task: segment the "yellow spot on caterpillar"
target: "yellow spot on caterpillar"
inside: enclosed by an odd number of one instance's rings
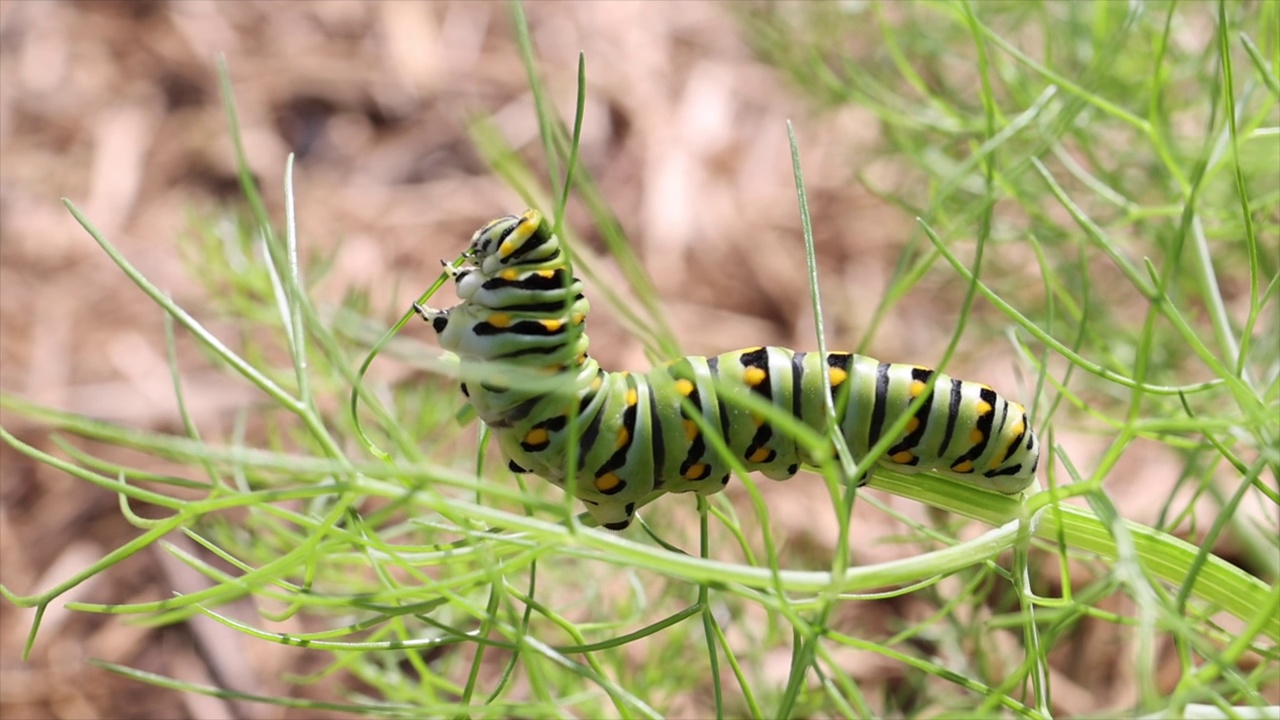
[[[828,371],[831,387],[836,387],[842,384],[848,378],[848,372],[840,368],[831,367]]]
[[[487,318],[487,322],[491,325],[497,328],[505,328],[509,326],[511,320],[509,315],[504,313],[494,313]]]
[[[684,476],[687,479],[694,480],[703,475],[706,470],[706,466],[701,463],[695,463],[689,467]]]
[[[594,483],[597,490],[601,492],[606,493],[617,488],[622,481],[613,473],[607,473],[595,479]]]
[[[927,384],[918,380],[912,382],[910,389],[910,394],[912,398],[919,397],[925,391]]]
[[[764,422],[763,416],[757,414],[753,414],[752,417],[753,424],[757,427],[760,427]]]
[[[1009,456],[1020,439],[1025,429],[1025,425],[1023,421],[1019,420],[1010,428],[1010,440],[999,456],[993,459],[990,468],[994,470],[997,466],[1005,461]]]
[[[563,326],[563,322],[558,319],[545,319],[540,321],[541,323],[548,332],[556,332]]]
[[[763,349],[763,346],[754,346],[741,351],[745,354],[749,354]]]
[[[544,269],[536,272],[536,274],[542,278],[547,279],[552,279],[555,274],[555,270],[551,269]]]
[[[580,312],[572,314],[572,324],[576,326],[582,324],[585,320],[585,314]]]
[[[680,379],[676,381],[676,388],[680,395],[687,398],[693,391],[695,386],[689,379]]]
[[[635,406],[638,401],[638,392],[634,389],[628,389],[626,396],[626,404],[629,406]]]
[[[905,431],[908,436],[913,433],[919,428],[920,422],[919,418],[913,416],[908,422]]]
[[[757,463],[761,463],[767,461],[771,454],[767,447],[760,447],[747,458],[750,462]]]
[[[576,359],[576,364],[580,365],[586,362],[587,356],[585,352],[578,355]],[[593,383],[593,389],[599,387],[599,382],[598,380]]]
[[[758,385],[766,379],[767,375],[766,371],[760,368],[750,367],[745,369],[743,376],[744,381],[750,386],[754,387]]]
[[[975,444],[982,442],[984,438],[984,434],[981,430],[977,429],[972,429],[969,434],[970,441]]]
[[[991,413],[993,409],[992,405],[983,401],[979,401],[975,407],[976,414],[980,416]]]
[[[688,441],[691,443],[697,438],[699,431],[695,421],[686,418],[683,422],[685,434]]]
[[[549,432],[544,428],[535,428],[527,433],[524,439],[524,443],[530,445],[541,445],[549,442]]]
[[[497,253],[500,258],[506,258],[513,254],[520,246],[525,238],[519,237],[517,233],[512,233],[512,236],[502,243]]]
[[[591,391],[598,391],[602,385],[603,381],[603,376],[597,375],[592,381],[590,387]]]
[[[507,281],[515,281],[519,276],[519,272],[514,269],[506,269],[499,273],[500,278]]]
[[[616,448],[620,449],[626,446],[630,440],[630,433],[626,427],[619,428]]]
[[[951,470],[960,473],[970,473],[973,469],[973,464],[967,460],[952,466]]]
[[[910,463],[915,459],[912,453],[908,451],[901,451],[890,456],[889,458],[892,462],[900,464],[906,464]]]
[[[1009,403],[1013,410],[1014,414],[1025,414],[1025,407],[1019,403],[1015,402],[1011,402]]]

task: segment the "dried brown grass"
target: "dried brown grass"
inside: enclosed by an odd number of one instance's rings
[[[282,216],[281,174],[287,152],[298,152],[296,187],[304,247],[341,246],[334,272],[320,290],[335,296],[348,286],[397,285],[405,306],[477,226],[494,215],[520,209],[519,199],[479,160],[465,133],[469,114],[489,115],[513,145],[539,156],[532,102],[503,5],[465,2],[69,3],[8,2],[0,9],[0,387],[41,403],[146,427],[172,427],[177,417],[165,366],[159,312],[118,273],[56,201],[69,196],[159,285],[197,313],[208,300],[179,258],[188,212],[234,198],[233,155],[216,89],[215,54],[227,56],[249,155],[276,218]],[[784,121],[796,121],[804,152],[829,321],[843,340],[860,336],[912,219],[866,195],[851,179],[878,143],[874,119],[853,109],[819,114],[747,50],[725,5],[705,3],[578,3],[528,5],[534,41],[557,106],[570,115],[577,52],[586,52],[589,82],[582,162],[595,175],[652,276],[686,352],[715,352],[760,342],[812,347],[812,331]],[[209,622],[157,630],[120,624],[116,619],[51,611],[30,661],[18,659],[31,614],[0,602],[0,715],[7,717],[275,717],[281,711],[156,691],[85,666],[91,656],[260,694],[285,691],[274,678],[306,671],[306,655],[253,642]],[[46,588],[134,535],[111,499],[0,446],[0,553],[5,584],[21,593]],[[154,599],[197,581],[186,569],[149,552],[78,588],[73,596],[103,603]],[[765,486],[782,536],[799,545],[829,546],[835,527],[815,526],[807,506],[826,497],[821,487]],[[923,298],[909,332],[888,328],[875,338],[874,351],[889,360],[932,356],[949,336]],[[194,368],[187,385],[196,421],[219,427],[247,400],[240,386]],[[610,367],[644,369],[642,350],[603,309],[592,325],[597,356]],[[1107,706],[1104,675],[1075,678],[1081,692],[1059,696],[1069,714]],[[888,682],[899,672],[876,657],[848,657],[851,674],[866,682]],[[900,556],[911,548],[869,545],[865,562]],[[1069,666],[1111,666],[1126,651],[1112,648],[1110,659],[1073,657]],[[860,533],[890,532],[881,516],[867,514]],[[5,425],[40,443],[39,435],[4,418]],[[924,509],[899,502],[901,511],[919,516]],[[570,223],[584,217],[571,203]]]

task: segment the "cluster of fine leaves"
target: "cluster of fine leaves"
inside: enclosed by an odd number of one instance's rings
[[[1277,158],[1277,37],[1253,35],[1276,25],[1275,6],[1097,4],[814,4],[742,5],[738,19],[760,54],[820,103],[868,107],[880,118],[897,186],[865,185],[922,220],[875,315],[880,323],[927,273],[948,273],[967,287],[957,332],[1007,333],[1031,377],[1027,399],[1046,449],[1042,481],[1029,498],[1005,498],[930,477],[877,472],[873,486],[991,526],[966,535],[950,520],[903,529],[925,551],[901,561],[857,566],[849,510],[856,498],[837,462],[820,468],[843,524],[837,550],[816,569],[799,568],[770,529],[769,508],[750,477],[745,508],[715,497],[684,527],[661,518],[620,536],[587,526],[564,493],[502,471],[475,423],[459,426],[450,358],[396,338],[378,348],[419,361],[433,381],[397,389],[362,380],[362,364],[383,328],[370,319],[370,296],[355,292],[338,308],[319,307],[308,292],[326,265],[300,263],[291,198],[280,232],[243,170],[248,219],[207,224],[189,248],[236,324],[236,337],[219,337],[153,285],[68,202],[72,214],[169,321],[171,344],[194,338],[212,362],[250,381],[264,400],[229,441],[207,442],[189,419],[181,433],[143,432],[60,413],[6,395],[5,406],[64,432],[133,449],[191,471],[181,477],[108,462],[61,441],[55,456],[0,431],[12,447],[116,495],[139,535],[92,566],[38,595],[7,599],[43,610],[76,584],[147,548],[170,553],[209,580],[201,592],[132,605],[70,604],[75,611],[144,616],[161,624],[203,614],[263,642],[302,646],[332,658],[326,669],[297,681],[316,683],[344,672],[365,688],[324,702],[284,697],[245,698],[309,710],[346,710],[374,716],[658,716],[676,711],[750,716],[934,714],[1049,716],[1053,711],[1052,656],[1084,622],[1109,622],[1131,634],[1137,652],[1135,710],[1175,717],[1192,705],[1257,709],[1276,688],[1280,618],[1277,527],[1236,509],[1259,504],[1276,516],[1280,426],[1277,216],[1280,187],[1264,157]],[[528,204],[559,220],[570,194],[587,208],[611,258],[596,257],[560,226],[586,277],[604,261],[620,267],[631,296],[602,292],[656,358],[678,355],[658,299],[594,182],[575,162],[580,119],[566,124],[548,109],[519,7],[513,12],[538,108],[546,182],[481,119],[474,128],[476,147]],[[1155,528],[1123,519],[1107,491],[1114,468],[1137,440],[1159,443],[1184,462]],[[848,631],[841,621],[874,603],[908,596],[927,599],[934,613],[871,637]],[[908,692],[873,697],[862,689],[849,658],[866,654],[882,658],[907,678]],[[1209,26],[1214,41],[1196,56],[1170,42],[1181,24]],[[166,688],[244,698],[238,693],[111,667]],[[1087,463],[1071,455],[1069,431],[1108,439]],[[799,219],[811,235],[803,187],[805,146],[793,139]],[[249,596],[260,612],[253,624],[222,614],[218,607]],[[1228,535],[1244,546],[1244,570],[1214,554],[1215,542]],[[1162,685],[1156,676],[1159,649],[1171,643],[1176,682]],[[134,513],[138,502],[162,509],[160,520]],[[1122,610],[1098,608],[1117,595],[1131,601]],[[1034,57],[1022,49],[1029,34],[1043,45]],[[475,455],[457,449],[478,436]]]

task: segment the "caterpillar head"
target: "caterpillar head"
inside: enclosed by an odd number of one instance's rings
[[[536,263],[547,259],[558,252],[558,245],[549,225],[538,210],[528,209],[521,215],[508,215],[492,220],[474,234],[465,254],[487,274],[491,274],[502,268],[519,264]]]

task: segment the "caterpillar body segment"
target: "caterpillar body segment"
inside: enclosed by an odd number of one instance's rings
[[[849,353],[805,353],[778,347],[755,347],[714,356],[681,358],[642,374],[603,371],[589,355],[584,323],[590,308],[558,239],[536,210],[495,219],[476,232],[465,254],[470,264],[453,272],[462,303],[446,310],[416,308],[438,333],[441,346],[460,355],[462,389],[480,417],[490,426],[513,470],[534,473],[564,488],[572,452],[576,458],[575,494],[602,526],[619,531],[630,524],[637,502],[654,492],[718,493],[729,481],[731,466],[706,438],[706,428],[716,431],[743,466],[779,480],[793,476],[802,464],[814,462],[790,434],[778,430],[740,398],[750,394],[781,409],[822,434],[827,428],[823,378],[827,377],[841,433],[855,457],[863,457],[920,396],[926,397],[878,462],[905,472],[925,471],[1006,494],[1019,493],[1033,481],[1040,451],[1025,409],[982,384],[957,380],[922,366],[886,363]]]

